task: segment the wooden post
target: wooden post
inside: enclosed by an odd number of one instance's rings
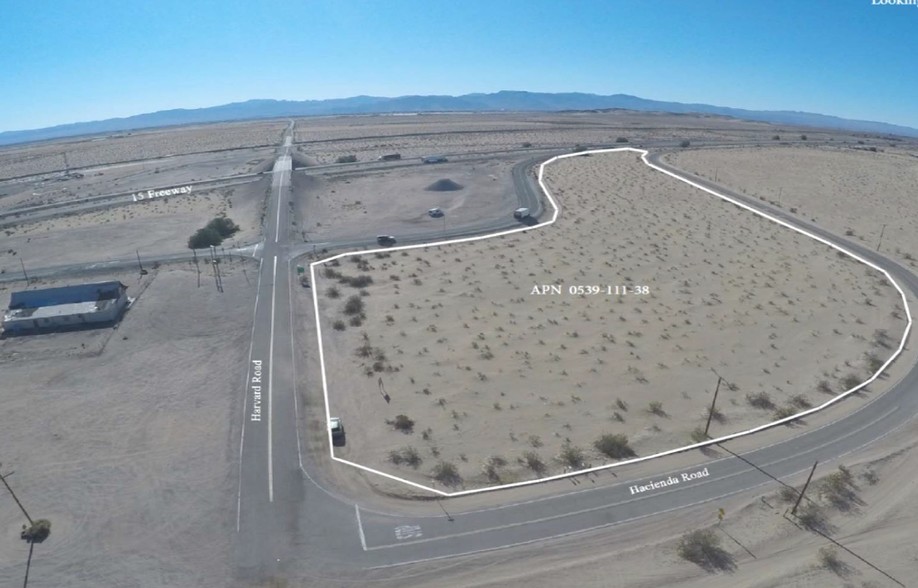
[[[815,461],[813,467],[808,478],[794,506],[791,510],[791,515],[796,515],[797,508],[802,500],[810,482],[814,474],[816,468],[818,464],[818,461]]]

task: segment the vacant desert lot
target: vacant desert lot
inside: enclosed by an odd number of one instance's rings
[[[108,164],[165,157],[174,155],[230,149],[279,145],[287,121],[247,121],[236,123],[229,123],[154,130],[36,144],[25,146],[13,146],[0,150],[0,179],[65,170],[92,167]]]
[[[121,206],[30,223],[24,222],[12,227],[2,228],[3,247],[0,251],[0,273],[21,272],[20,259],[27,267],[64,265],[72,263],[130,258],[139,251],[141,256],[187,251],[187,240],[194,232],[216,216],[226,215],[240,225],[241,230],[226,242],[226,246],[257,241],[261,234],[261,215],[271,178],[264,178],[253,182],[220,189],[192,192],[188,195],[133,202]]]
[[[0,430],[3,470],[16,472],[9,480],[31,515],[52,520],[52,537],[36,547],[29,582],[38,586],[228,586],[233,563],[229,560],[235,521],[235,453],[239,441],[235,390],[245,376],[251,315],[237,311],[252,306],[255,286],[247,284],[238,261],[225,267],[224,293],[218,293],[208,280],[198,289],[194,271],[185,265],[160,268],[138,282],[136,274],[104,276],[126,282],[130,295],[139,297],[118,328],[0,340],[0,368],[3,374],[4,425]],[[12,500],[0,499],[0,586],[21,586],[29,546],[18,538],[23,517]],[[3,299],[7,300],[9,286],[4,286]],[[43,283],[36,286],[55,286],[63,283]]]
[[[667,161],[687,171],[712,179],[716,176],[719,182],[796,213],[803,219],[815,219],[816,223],[838,234],[871,247],[881,245],[883,251],[915,267],[918,254],[918,217],[915,199],[918,186],[918,151],[891,150],[872,152],[865,149],[835,148],[770,147],[766,148],[745,148],[688,150],[668,155]]]
[[[547,168],[546,180],[563,208],[558,224],[474,243],[348,257],[326,265],[318,282],[332,413],[351,423],[347,446],[336,450],[343,457],[429,484],[434,470],[455,467],[459,476],[440,476],[457,487],[512,482],[610,460],[593,446],[601,434],[624,434],[639,456],[690,443],[692,430],[703,425],[718,371],[729,384],[720,397],[714,435],[741,430],[821,402],[865,379],[890,354],[905,326],[899,295],[878,273],[816,242],[649,169],[631,152],[564,159]],[[629,287],[628,295],[571,296],[569,286]],[[533,295],[534,285],[561,285],[562,295]]]
[[[485,161],[439,164],[419,167],[407,172],[403,170],[376,171],[368,173],[324,174],[295,174],[293,178],[299,237],[304,230],[310,242],[346,238],[366,238],[381,234],[391,234],[398,237],[426,232],[432,233],[502,217],[509,218],[518,204],[518,198],[513,185],[511,171],[516,159],[504,157]],[[435,206],[443,211],[444,217],[432,218],[426,212]]]

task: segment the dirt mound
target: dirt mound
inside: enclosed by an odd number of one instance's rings
[[[463,189],[463,186],[449,179],[440,179],[426,187],[425,189],[429,191],[454,191]]]

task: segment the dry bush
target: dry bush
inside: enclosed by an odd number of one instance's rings
[[[720,546],[720,539],[712,529],[703,529],[688,532],[682,536],[677,546],[677,553],[680,557],[697,565],[710,572],[734,570],[736,566],[732,555]]]
[[[611,458],[616,459],[623,459],[636,456],[635,452],[629,445],[627,436],[623,434],[605,434],[594,442],[594,446],[598,451]]]

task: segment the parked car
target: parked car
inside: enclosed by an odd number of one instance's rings
[[[428,164],[444,163],[449,160],[444,156],[428,156],[422,158],[423,163]]]
[[[332,442],[336,444],[343,441],[345,437],[345,432],[343,424],[340,418],[332,417],[329,421],[329,428],[331,432]]]
[[[377,238],[377,242],[379,245],[386,246],[395,245],[396,241],[395,237],[390,235],[378,235]]]
[[[439,218],[444,216],[444,215],[443,211],[439,208],[434,208],[428,209],[428,215],[433,218]]]
[[[513,215],[515,219],[521,220],[530,217],[530,209],[523,207],[515,210]]]

